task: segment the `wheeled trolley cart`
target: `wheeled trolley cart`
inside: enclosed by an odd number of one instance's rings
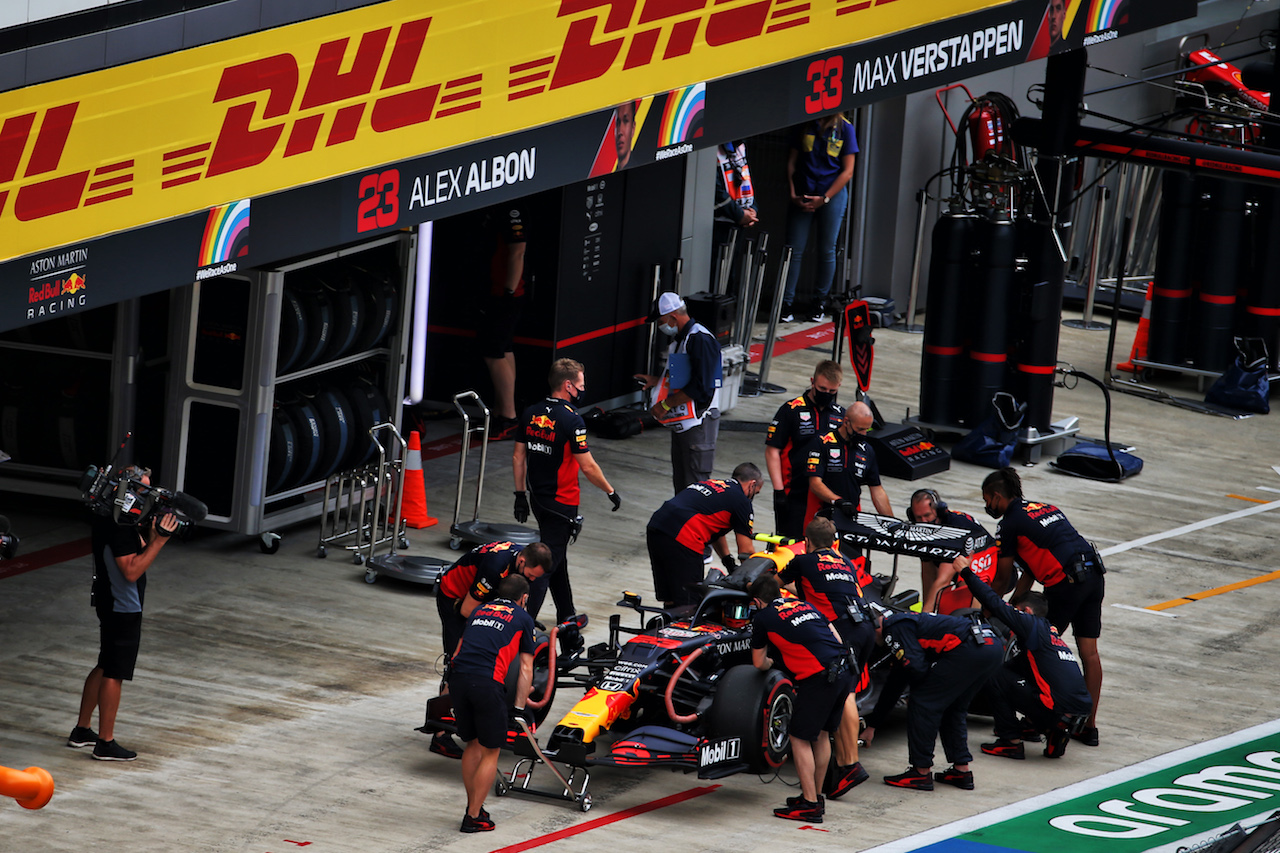
[[[389,423],[379,423],[367,430],[378,452],[378,463],[332,474],[326,481],[323,505],[325,512],[321,525],[317,556],[326,558],[328,546],[340,544],[353,554],[353,560],[358,566],[373,556],[379,546],[390,543],[393,554],[397,544],[407,549],[406,526],[401,514],[404,473],[405,443],[394,426]]]
[[[497,541],[510,541],[521,547],[539,541],[539,532],[535,529],[513,523],[479,521],[479,514],[486,466],[490,421],[490,411],[475,391],[465,391],[453,397],[454,406],[461,416],[463,423],[457,490],[453,522],[450,528],[450,549],[459,550],[463,543],[485,544]],[[460,516],[466,477],[466,467],[473,433],[480,436],[480,453],[479,468],[476,476],[473,518],[462,522]],[[478,409],[482,416],[481,423],[474,425],[466,403]]]
[[[405,522],[402,516],[404,469],[407,445],[393,424],[383,423],[371,428],[370,433],[378,447],[378,463],[375,470],[378,483],[391,478],[396,484],[394,491],[375,491],[372,501],[372,525],[387,525],[390,518],[391,535],[369,536],[364,545],[365,581],[373,584],[380,574],[406,581],[434,586],[450,563],[434,557],[399,555],[396,548],[406,549],[410,546],[405,534]],[[388,554],[377,554],[378,546],[389,543]],[[358,551],[356,562],[360,563],[362,554]]]

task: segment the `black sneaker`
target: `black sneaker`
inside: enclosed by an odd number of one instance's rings
[[[79,748],[95,746],[99,740],[98,736],[91,728],[87,727],[75,726],[68,737],[67,742],[67,746],[71,748]]]
[[[779,322],[785,323],[789,323],[795,320],[792,307],[789,303],[784,303],[780,311]]]
[[[785,802],[787,807],[795,807],[805,801],[802,795],[795,796],[786,798]],[[825,796],[819,793],[818,798],[818,807],[819,811],[825,814]]]
[[[1072,734],[1072,738],[1087,746],[1099,746],[1099,733],[1097,727],[1084,727],[1077,733]]]
[[[438,732],[432,738],[429,748],[430,752],[454,759],[460,759],[463,754],[463,750],[450,734]]]
[[[801,798],[792,805],[789,797],[788,804],[773,810],[774,816],[784,819],[813,823],[822,823],[824,819],[824,808],[822,803],[809,801]]]
[[[974,779],[972,771],[959,771],[953,766],[945,771],[934,773],[934,779],[940,782],[952,785],[963,790],[974,790]]]
[[[116,740],[107,741],[99,739],[94,746],[92,757],[97,760],[110,761],[131,761],[136,759],[137,753],[120,746]]]
[[[858,761],[848,766],[838,767],[836,778],[828,795],[834,800],[839,798],[858,785],[864,782],[869,778],[869,774]]]
[[[1025,747],[1021,741],[1015,743],[1003,738],[998,738],[995,742],[981,744],[981,751],[985,754],[1019,760],[1025,759]]]
[[[496,825],[482,809],[479,817],[474,818],[469,815],[464,813],[460,828],[460,832],[467,833],[471,833],[493,831]]]
[[[909,767],[904,773],[891,776],[884,776],[885,783],[892,786],[923,791],[934,791],[933,776],[927,772],[923,774],[917,773],[913,767]]]
[[[488,438],[489,441],[497,441],[512,440],[516,437],[519,425],[517,420],[513,418],[507,418],[499,416],[492,419],[490,431]]]
[[[1042,754],[1049,758],[1060,758],[1064,753],[1070,741],[1070,733],[1065,729],[1051,730],[1047,735],[1047,739],[1046,746]]]

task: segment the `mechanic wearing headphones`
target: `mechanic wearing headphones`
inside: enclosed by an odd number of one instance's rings
[[[803,537],[809,492],[809,477],[806,466],[808,447],[814,438],[838,428],[844,416],[844,409],[835,402],[844,373],[838,361],[824,360],[816,366],[809,388],[803,394],[779,407],[768,429],[765,452],[767,469],[773,488],[773,503],[776,531],[787,538],[798,540]]]
[[[739,559],[744,559],[752,554],[753,518],[752,500],[762,490],[763,476],[758,467],[751,463],[742,463],[734,469],[732,478],[725,480],[708,480],[691,484],[663,504],[649,520],[646,535],[656,596],[668,607],[697,603],[701,597],[689,587],[702,580],[705,572],[704,554],[709,544],[719,556],[727,572],[736,566],[724,537],[731,529],[736,533]]]
[[[448,677],[453,653],[462,636],[466,621],[478,606],[495,598],[501,581],[509,576],[520,575],[531,583],[542,577],[551,564],[551,552],[547,545],[539,542],[520,548],[510,541],[497,541],[477,547],[450,566],[439,578],[436,588],[437,611],[441,619],[446,676],[441,693],[448,693]],[[460,758],[463,752],[448,734],[436,733],[430,745],[430,751],[453,758]]]
[[[1043,732],[1048,739],[1044,754],[1051,758],[1061,758],[1069,741],[1069,734],[1074,722],[1087,716],[1091,712],[1092,701],[1079,667],[1069,648],[1047,619],[1048,605],[1045,595],[1028,591],[1010,605],[1004,602],[975,573],[964,556],[954,560],[964,581],[988,613],[1006,623],[1017,637],[1017,654],[996,671],[987,685],[995,722],[996,742],[980,745],[983,753],[1021,760],[1026,756],[1023,743],[1024,727],[1016,715],[1021,712],[1036,731]]]
[[[980,523],[969,514],[950,509],[935,490],[919,489],[913,494],[906,514],[908,521],[942,525],[961,529],[970,532],[974,541],[974,551],[966,561],[982,580],[989,583],[994,577],[996,570],[997,549],[995,541]],[[973,606],[973,596],[962,588],[953,590],[958,584],[957,571],[951,562],[938,562],[921,558],[923,596],[921,600],[924,611],[948,614]]]
[[[532,583],[528,611],[536,619],[549,586],[556,609],[556,620],[561,623],[575,614],[567,566],[567,548],[579,529],[579,470],[598,488],[607,494],[616,512],[621,505],[621,500],[590,453],[587,443],[585,423],[574,407],[582,404],[585,390],[584,366],[575,360],[564,358],[554,362],[548,377],[550,393],[546,399],[526,409],[520,419],[512,457],[515,488],[514,518],[522,524],[528,519],[531,507],[538,524],[540,540],[551,549],[552,561],[545,575]]]
[[[974,789],[973,773],[969,768],[971,756],[967,741],[967,715],[970,701],[1003,662],[1003,643],[987,623],[956,616],[909,612],[892,614],[881,619],[876,632],[906,671],[910,688],[907,712],[909,766],[903,774],[883,777],[887,785],[932,792],[935,780],[966,790]],[[940,734],[945,756],[952,766],[943,772],[931,773],[936,741]]]
[[[1059,509],[1051,505],[1024,500],[1019,475],[1013,468],[1004,468],[987,476],[981,487],[988,514],[1001,520],[996,535],[999,545],[998,569],[994,589],[1007,590],[1015,563],[1027,570],[1019,579],[1013,594],[1014,601],[1030,589],[1034,581],[1042,582],[1048,603],[1048,620],[1060,632],[1071,626],[1092,704],[1087,724],[1074,737],[1089,746],[1099,745],[1096,717],[1103,677],[1103,672],[1097,646],[1101,625],[1101,608],[1105,593],[1104,566],[1094,547],[1077,532]]]
[[[837,768],[832,784],[824,792],[834,800],[870,777],[858,760],[858,736],[860,724],[855,693],[864,687],[870,678],[866,667],[876,642],[874,625],[870,611],[864,606],[862,588],[872,581],[863,568],[866,559],[860,557],[851,562],[834,548],[835,530],[833,523],[826,518],[815,518],[805,530],[805,553],[792,559],[778,575],[780,583],[791,587],[800,599],[813,605],[833,625],[845,646],[853,654],[857,683],[846,699],[844,715],[835,735]]]
[[[801,796],[788,798],[785,805],[774,809],[775,817],[818,824],[824,821],[825,802],[820,792],[830,758],[828,734],[838,729],[853,681],[848,652],[833,627],[812,604],[782,597],[778,576],[766,573],[752,583],[749,592],[758,608],[752,620],[751,646],[754,665],[761,670],[769,670],[774,663],[767,651],[772,648],[794,684],[795,707],[789,726],[792,754],[801,787]]]
[[[488,791],[493,787],[500,749],[507,744],[508,716],[519,716],[532,726],[532,717],[525,707],[532,684],[535,624],[524,608],[528,598],[529,583],[521,575],[511,575],[500,581],[493,600],[479,606],[471,613],[461,640],[456,648],[449,678],[459,736],[467,743],[462,758],[462,773],[467,794],[467,807],[459,830],[465,833],[492,831],[496,824],[483,807]],[[519,668],[514,708],[508,711],[505,682],[509,668],[518,658]]]
[[[865,438],[874,421],[872,410],[864,402],[857,402],[849,407],[842,422],[834,429],[821,434],[809,446],[806,465],[809,484],[809,496],[805,524],[820,512],[825,517],[832,517],[836,510],[851,519],[855,517],[860,505],[861,486],[866,485],[877,513],[893,517],[892,507],[880,480],[875,452]]]

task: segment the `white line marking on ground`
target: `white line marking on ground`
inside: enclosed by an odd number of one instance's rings
[[[1161,611],[1152,610],[1148,608],[1116,603],[1114,603],[1110,606],[1133,611],[1172,618],[1177,618],[1177,614],[1169,613]]]
[[[1280,508],[1280,499],[1239,511],[1214,517],[1159,533],[1115,545],[1100,551],[1100,555],[1104,557],[1136,548],[1154,542],[1182,535],[1229,521]]]

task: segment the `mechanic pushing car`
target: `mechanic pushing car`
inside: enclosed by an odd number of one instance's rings
[[[967,715],[970,701],[1003,662],[1003,643],[987,623],[963,617],[905,612],[883,617],[876,632],[907,672],[910,689],[907,713],[909,766],[903,774],[883,777],[887,785],[921,791],[933,791],[935,780],[966,790],[974,790],[974,776],[968,765],[972,758],[967,741]],[[946,771],[931,773],[935,746],[939,734],[950,766]]]
[[[459,736],[467,743],[462,758],[462,773],[467,795],[467,806],[460,827],[460,832],[471,833],[494,830],[495,823],[483,806],[488,792],[494,786],[500,749],[507,744],[509,716],[518,715],[532,723],[525,706],[532,686],[535,626],[532,618],[524,609],[528,599],[529,583],[522,575],[512,574],[499,582],[493,600],[480,605],[470,614],[453,658],[449,679]],[[508,709],[505,684],[508,669],[518,658],[519,668],[514,708]]]
[[[995,590],[1007,591],[1015,562],[1027,570],[1019,579],[1013,595],[1015,600],[1038,580],[1043,585],[1048,604],[1048,620],[1061,633],[1070,625],[1075,637],[1079,659],[1092,700],[1092,706],[1087,723],[1074,737],[1089,746],[1097,746],[1099,741],[1096,718],[1103,678],[1103,672],[1097,645],[1101,624],[1101,610],[1105,592],[1105,567],[1095,548],[1079,534],[1056,506],[1024,500],[1019,474],[1014,469],[1004,468],[987,476],[982,485],[983,496],[988,514],[1001,520],[996,534],[999,550]]]
[[[736,565],[724,536],[731,530],[736,534],[739,561],[753,554],[753,499],[763,489],[763,474],[753,463],[742,463],[735,468],[731,479],[713,479],[691,484],[663,504],[649,520],[646,535],[656,596],[667,607],[696,604],[700,596],[693,586],[703,579],[705,570],[704,553],[709,545],[718,554],[727,571],[731,571]]]
[[[1026,729],[1016,716],[1021,712],[1034,730],[1046,736],[1045,757],[1058,758],[1064,754],[1074,723],[1090,714],[1092,703],[1080,668],[1069,648],[1047,619],[1048,603],[1044,595],[1030,590],[1007,604],[973,571],[962,555],[954,561],[963,580],[988,613],[1008,625],[1017,638],[1017,653],[995,672],[986,687],[995,721],[996,742],[980,745],[983,753],[1014,759],[1025,758],[1023,738]]]
[[[870,777],[858,760],[858,737],[860,724],[855,693],[868,677],[866,667],[876,643],[875,630],[871,612],[864,606],[862,588],[873,581],[865,570],[865,559],[861,556],[853,563],[834,548],[836,534],[834,524],[826,518],[815,518],[805,530],[805,553],[790,560],[777,577],[802,600],[816,607],[833,626],[847,649],[854,657],[853,669],[857,684],[846,699],[843,717],[835,737],[837,768],[832,783],[823,792],[835,800]]]
[[[793,681],[796,694],[795,710],[788,728],[792,753],[801,788],[801,796],[788,798],[784,805],[774,809],[775,817],[809,823],[823,823],[826,803],[820,791],[826,775],[831,752],[828,735],[838,730],[853,681],[848,652],[835,629],[812,604],[782,597],[777,575],[765,574],[752,583],[749,592],[757,609],[752,619],[751,647],[754,665],[761,670],[769,671],[774,662],[769,655],[770,648],[778,655],[780,664]]]

